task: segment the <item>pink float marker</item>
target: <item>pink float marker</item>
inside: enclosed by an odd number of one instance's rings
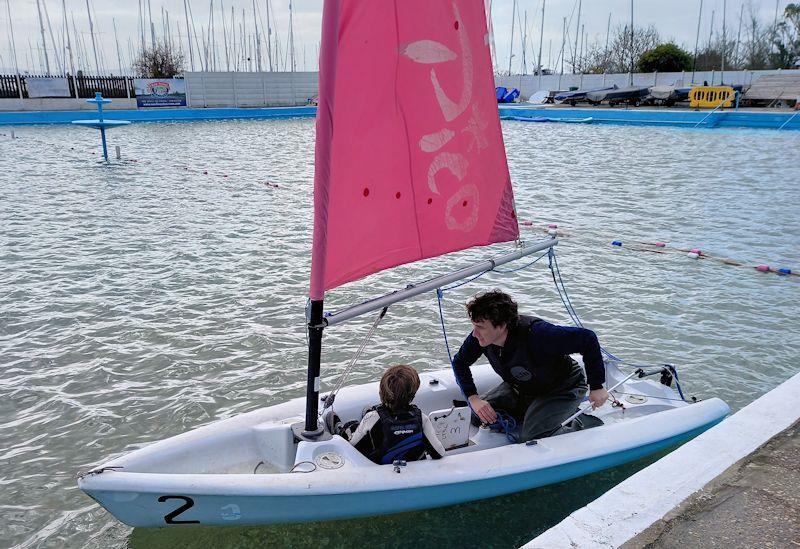
[[[552,229],[556,229],[558,228],[558,224],[552,223],[548,225],[548,228]]]
[[[695,248],[690,250],[690,253],[694,253],[700,255],[701,255],[701,250],[699,248]]]
[[[770,267],[767,265],[762,265],[764,264],[754,267],[760,272],[768,272],[770,271]]]
[[[655,245],[657,247],[662,248],[666,246],[667,245],[663,242],[656,242]]]

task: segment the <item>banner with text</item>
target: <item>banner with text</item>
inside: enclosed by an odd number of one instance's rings
[[[137,103],[137,107],[175,107],[186,106],[186,92],[185,79],[134,79],[134,85]]]

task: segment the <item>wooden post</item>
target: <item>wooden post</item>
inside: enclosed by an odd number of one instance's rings
[[[23,95],[22,82],[19,73],[18,73],[14,76],[16,76],[16,80],[17,84],[19,97],[20,99],[24,99]]]

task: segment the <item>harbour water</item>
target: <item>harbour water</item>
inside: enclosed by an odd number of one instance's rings
[[[486,501],[403,515],[312,525],[136,531],[117,522],[77,489],[74,474],[110,457],[218,419],[304,395],[306,348],[304,322],[311,238],[314,120],[284,120],[132,125],[109,133],[109,143],[122,146],[123,160],[101,163],[97,134],[73,127],[30,127],[0,132],[0,546],[38,547],[319,546],[457,547],[479,541],[485,547],[513,547],[527,541],[644,465],[640,463],[558,485]],[[534,223],[521,229],[527,243],[544,237],[542,226],[557,222],[564,235],[557,249],[561,273],[577,312],[610,352],[633,363],[675,363],[686,393],[699,397],[720,396],[737,410],[797,372],[800,344],[796,321],[800,299],[800,278],[755,271],[757,263],[800,270],[800,200],[795,153],[800,135],[762,130],[712,130],[503,122],[519,218]],[[354,384],[378,379],[383,365],[406,361],[425,371],[448,366],[435,294],[394,305],[348,380]],[[513,274],[494,273],[444,294],[449,341],[456,342],[469,330],[462,305],[471,294],[490,287],[503,287],[517,298],[523,310],[562,324],[569,322],[544,260]],[[487,249],[475,249],[373,275],[331,292],[327,302],[333,310],[509,249],[509,244]],[[327,330],[324,342],[323,389],[336,380],[373,320],[364,318]],[[693,260],[677,249],[700,248],[712,258]],[[668,242],[663,254],[636,243]],[[729,266],[713,258],[733,258],[750,267]]]

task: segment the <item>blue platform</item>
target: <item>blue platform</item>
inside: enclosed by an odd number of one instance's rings
[[[563,118],[565,122],[572,122],[578,119],[591,118],[591,124],[614,124],[619,125],[693,127],[704,128],[752,128],[769,129],[800,130],[800,111],[790,112],[776,112],[772,111],[758,112],[728,109],[714,112],[706,111],[667,109],[658,110],[652,109],[596,108],[552,108],[512,106],[499,106],[500,117],[529,118],[546,118],[550,121],[556,122]]]
[[[316,113],[316,107],[312,106],[302,107],[246,108],[188,108],[139,110],[135,109],[125,110],[107,110],[103,112],[104,120],[129,120],[135,122],[164,122],[243,119],[259,119],[297,117],[314,117]],[[36,111],[34,112],[0,112],[0,125],[68,124],[76,120],[97,119],[97,113],[90,111]]]

